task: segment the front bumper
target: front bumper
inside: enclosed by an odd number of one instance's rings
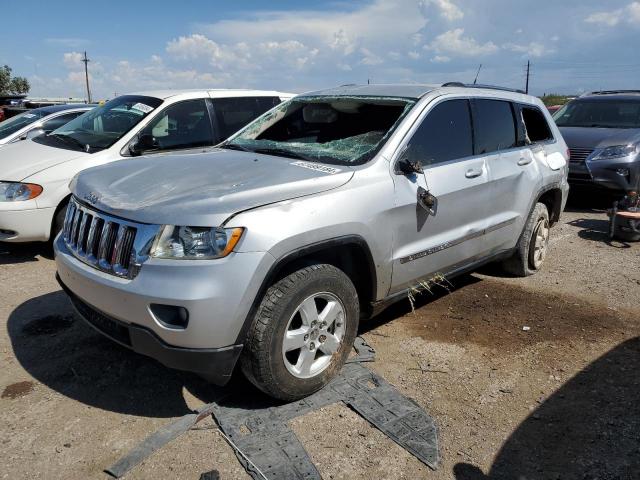
[[[576,185],[598,186],[613,190],[622,191],[627,191],[636,189],[640,183],[640,158],[630,160],[626,159],[605,160],[589,161],[569,164],[569,182]],[[620,173],[624,171],[629,173]]]
[[[87,306],[78,309],[83,317],[91,322],[87,315],[106,320],[110,327],[98,328],[101,332],[134,350],[157,359],[169,367],[198,372],[209,377],[226,376],[229,364],[232,370],[242,345],[240,333],[262,280],[273,263],[273,256],[262,252],[234,253],[224,259],[187,261],[152,259],[146,262],[133,280],[123,279],[95,269],[77,260],[67,248],[59,235],[54,244],[59,279],[73,300]],[[157,319],[151,311],[151,303],[183,307],[190,313],[187,328],[171,328]],[[186,360],[185,357],[202,357],[199,361]],[[182,359],[173,360],[176,355]]]
[[[40,208],[16,210],[2,210],[0,205],[0,241],[7,242],[18,242],[47,241],[50,236],[53,218],[56,208]]]
[[[149,329],[131,324],[124,323],[110,317],[90,306],[74,294],[60,279],[57,274],[57,280],[68,295],[77,313],[91,326],[99,332],[116,342],[138,353],[155,359],[169,368],[197,373],[213,383],[220,385],[225,385],[231,377],[236,363],[242,350],[242,345],[233,345],[228,347],[208,349],[193,349],[176,347],[166,344]]]

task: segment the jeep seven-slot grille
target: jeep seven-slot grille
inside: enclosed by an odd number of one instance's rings
[[[62,233],[66,245],[78,259],[100,270],[122,277],[130,277],[130,271],[137,228],[116,218],[105,215],[80,204],[73,199],[69,203]]]
[[[570,163],[584,163],[587,158],[593,153],[594,149],[576,148],[570,148]]]

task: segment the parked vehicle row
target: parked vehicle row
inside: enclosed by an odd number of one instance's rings
[[[57,106],[43,107],[29,110],[0,123],[0,147],[23,140],[36,137],[43,134],[48,134],[84,113],[94,108],[96,105],[76,104],[66,104]]]
[[[119,98],[20,148],[43,163],[28,172],[21,170],[18,152],[8,162],[13,179],[39,184],[37,169],[46,169],[46,178],[67,178],[82,168],[69,158],[95,158],[111,148],[122,158],[144,155],[90,168],[75,176],[70,186],[72,194],[55,247],[59,281],[82,317],[112,340],[174,368],[193,371],[218,384],[226,384],[237,365],[256,386],[274,397],[291,401],[317,391],[339,372],[351,349],[360,322],[434,278],[449,278],[488,262],[500,262],[509,273],[525,277],[539,270],[545,260],[551,226],[557,222],[567,199],[568,151],[561,134],[540,100],[517,91],[452,83],[439,86],[411,85],[351,85],[297,96],[275,107],[214,148],[168,152],[195,143],[207,146],[228,134],[250,115],[224,114],[213,95],[204,101],[153,93]],[[50,206],[66,195],[64,179]],[[274,93],[272,106],[283,97]]]
[[[640,191],[640,91],[618,91],[592,92],[570,102],[554,114],[555,121],[570,148],[569,181],[575,185],[591,187],[597,186],[621,194],[628,191]]]
[[[137,156],[164,153],[180,149],[212,147],[266,111],[293,95],[270,91],[234,90],[160,91],[120,96],[79,116],[49,133],[18,144],[10,143],[0,149],[0,163],[2,167],[0,181],[0,242],[46,241],[55,237],[62,227],[67,204],[70,197],[69,184],[74,175],[87,168]],[[0,123],[1,130],[11,120]],[[24,121],[34,119],[28,116]]]

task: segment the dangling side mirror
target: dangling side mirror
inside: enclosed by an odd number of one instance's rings
[[[395,169],[395,173],[399,175],[404,175],[421,174],[424,172],[422,166],[419,162],[412,162],[406,157],[400,159],[396,164]]]

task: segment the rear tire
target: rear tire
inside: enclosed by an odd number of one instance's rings
[[[502,267],[507,273],[520,277],[524,277],[532,275],[539,271],[542,267],[548,251],[548,246],[550,227],[549,213],[547,207],[541,203],[537,203],[527,221],[523,232],[518,242],[514,255],[503,262]]]
[[[356,289],[347,275],[336,267],[326,264],[315,264],[296,271],[271,286],[264,295],[250,327],[241,359],[241,368],[246,377],[258,388],[273,397],[287,401],[293,401],[307,396],[319,390],[338,374],[350,352],[358,329],[359,305]]]

